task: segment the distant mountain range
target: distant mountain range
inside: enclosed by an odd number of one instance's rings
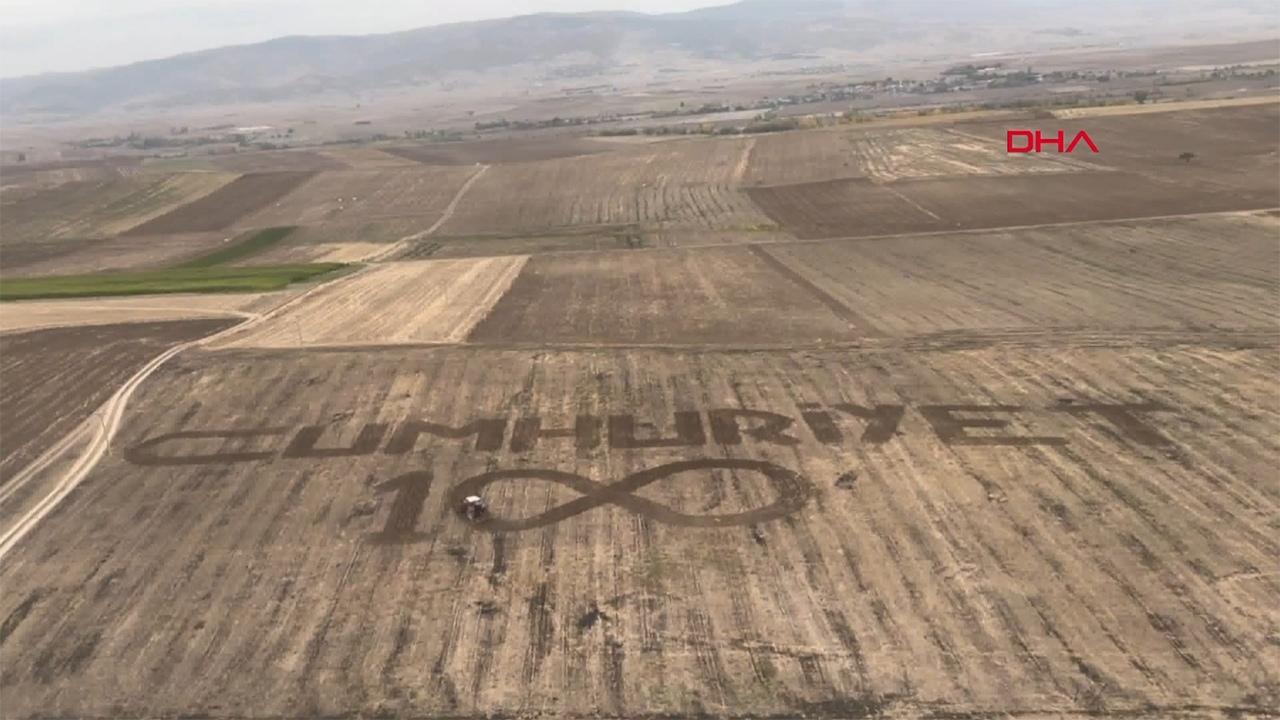
[[[0,113],[79,116],[110,108],[140,109],[300,100],[329,93],[404,88],[499,72],[525,77],[603,77],[627,67],[688,62],[734,64],[759,60],[858,54],[884,59],[886,53],[913,48],[916,57],[998,50],[1026,50],[1106,42],[1146,43],[1273,32],[1280,38],[1280,21],[1274,0],[749,0],[733,5],[662,15],[615,12],[533,15],[500,20],[444,25],[382,35],[283,38],[256,44],[220,48],[106,69],[0,80]]]

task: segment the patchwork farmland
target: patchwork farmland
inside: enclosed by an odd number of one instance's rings
[[[298,228],[240,263],[361,262],[338,276],[270,294],[27,301],[0,306],[0,588],[0,688],[6,717],[835,718],[1247,718],[1272,716],[1280,698],[1277,460],[1280,456],[1280,241],[1280,103],[1075,120],[1101,145],[1099,155],[1008,157],[994,123],[823,129],[763,136],[627,143],[578,138],[324,150],[305,172],[262,166],[178,205],[119,213],[149,183],[198,184],[172,174],[4,190],[0,230],[0,279],[174,263],[266,227]],[[457,510],[472,492],[489,502],[490,517],[470,523]],[[1207,131],[1193,163],[1162,146]]]

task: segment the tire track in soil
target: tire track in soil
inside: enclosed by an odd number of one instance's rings
[[[755,619],[754,605],[746,600],[752,594],[743,581],[746,576],[741,550],[732,556],[735,573],[729,591],[736,625],[739,635],[733,646],[746,652],[756,678],[761,685],[793,706],[799,705],[802,701],[784,685],[776,685],[778,670],[772,658],[779,655],[795,658],[794,651],[789,652],[763,640],[760,636],[759,626]],[[790,609],[793,605],[784,588],[783,571],[789,569],[786,563],[767,562],[771,595],[769,600],[779,611],[788,627],[792,641],[803,634],[796,625],[795,615]],[[730,472],[733,493],[743,507],[761,506],[770,500],[745,491],[736,472]],[[750,407],[755,403],[743,393],[741,383],[730,383],[729,393],[737,407]],[[769,540],[756,525],[749,528],[753,544],[743,542],[741,546],[749,550],[754,546],[770,547]],[[711,386],[711,379],[699,368],[696,378],[700,387]],[[754,394],[757,398],[768,393],[757,381]],[[721,454],[727,459],[732,459],[732,452],[720,445]],[[722,501],[724,493],[718,492],[713,501],[717,507]],[[782,552],[775,543],[773,553]],[[834,688],[825,688],[830,692],[834,692]],[[720,482],[714,485],[719,490]]]
[[[526,651],[523,677],[525,686],[531,685],[542,669],[542,664],[552,651],[555,638],[554,601],[547,583],[541,582],[527,601],[530,643]]]
[[[1157,537],[1170,542],[1175,552],[1184,557],[1188,555],[1188,547],[1164,528],[1138,498],[1094,471],[1084,458],[1068,446],[1052,448],[1056,453],[1068,459],[1089,478],[1105,487],[1127,507],[1143,518]],[[1199,602],[1190,598],[1187,586],[1156,573],[1159,583],[1202,623],[1215,642],[1234,658],[1238,657],[1235,651],[1238,646],[1237,639],[1229,636],[1221,628],[1223,619],[1211,615]],[[1177,624],[1170,618],[1152,613],[1143,599],[1139,604],[1154,630],[1165,635],[1178,654],[1196,670],[1200,670],[1200,663],[1183,650],[1187,642],[1179,636]],[[1029,546],[1039,552],[1043,561],[1051,567],[1061,566],[1035,538],[1030,530],[1019,524],[1012,514],[1002,509],[1007,521]],[[1125,549],[1140,562],[1150,553],[1137,550],[1130,544]],[[1126,581],[1121,585],[1125,594],[1136,599],[1139,591]],[[1008,575],[1004,559],[993,551],[992,557]],[[1119,572],[1108,562],[1107,573],[1119,582]],[[961,464],[971,476],[976,473],[962,460]],[[1059,583],[1070,589],[1069,580],[1060,577]],[[1124,444],[1124,439],[1113,435],[1112,442]],[[1162,495],[1163,502],[1175,504],[1171,498]],[[1071,647],[1064,647],[1068,653],[1075,654]],[[998,401],[987,394],[993,403]],[[1099,389],[1098,396],[1104,395]]]
[[[1166,542],[1179,557],[1187,557],[1190,548],[1155,520],[1154,515],[1136,498],[1123,491],[1094,468],[1081,456],[1066,448],[1058,448],[1059,452],[1084,472],[1091,481],[1105,487],[1125,506],[1145,522],[1156,537]],[[1190,597],[1189,589],[1184,583],[1170,579],[1166,573],[1155,572],[1160,585],[1188,611],[1201,622],[1205,629],[1233,659],[1237,659],[1238,639],[1225,634],[1223,629],[1224,619],[1214,615],[1196,600]],[[1154,628],[1168,637],[1175,650],[1198,671],[1202,663],[1184,651],[1187,642],[1176,634],[1176,623],[1151,613],[1145,601],[1141,604]],[[1132,558],[1154,573],[1151,564],[1154,557],[1149,549],[1131,534],[1127,534],[1130,542],[1124,542],[1124,536],[1119,539]],[[1126,582],[1126,586],[1136,594],[1137,590]]]
[[[991,535],[991,531],[1001,526],[996,523],[975,524],[967,521],[959,529],[963,537],[971,537],[985,556],[979,566],[986,567],[990,563],[1006,578],[1016,579],[1026,576],[1014,567],[1011,559],[999,551],[1000,547],[1026,547],[1039,556],[1035,567],[1048,567],[1054,572],[1058,586],[1065,588],[1076,604],[1087,604],[1087,599],[1076,594],[1068,577],[1063,574],[1063,562],[1043,543],[1041,534],[1021,523],[1004,502],[993,502],[992,506],[1016,537],[999,538]],[[1048,678],[1060,694],[1071,696],[1069,690],[1041,652],[1034,651],[1027,641],[1026,628],[1005,597],[984,593],[994,606],[1011,639],[1019,648],[1030,667]],[[1051,618],[1035,606],[1030,595],[1023,594],[1023,598],[1039,618],[1046,638],[1057,638],[1065,655],[1070,659],[1080,660],[1073,665],[1092,684],[1095,678],[1104,675],[1096,667],[1083,661],[1075,650],[1063,640],[1063,635]],[[964,452],[951,452],[952,458],[968,477],[979,484],[988,497],[1006,498],[1006,492],[997,484],[984,479],[981,472],[974,468]],[[944,378],[941,383],[949,386],[954,396],[959,397],[966,389],[957,382]],[[999,399],[984,391],[990,404],[999,404]],[[1110,687],[1122,687],[1115,683]]]
[[[703,608],[706,604],[706,595],[698,580],[698,569],[694,567],[689,570],[689,576],[695,600],[694,606],[685,611],[685,629],[688,635],[688,641],[695,654],[695,663],[703,681],[703,687],[719,696],[718,701],[720,707],[725,709],[732,707],[733,695],[719,652],[720,647],[716,641],[714,629],[711,619]]]

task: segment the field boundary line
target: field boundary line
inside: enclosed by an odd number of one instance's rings
[[[799,272],[776,257],[762,245],[753,245],[748,250],[773,270],[789,280],[813,296],[852,328],[869,337],[884,336],[883,332],[867,319],[827,292]]]
[[[525,255],[505,269],[471,310],[446,336],[447,341],[462,343],[480,323],[491,314],[494,309],[509,290],[528,264],[531,256]]]
[[[459,189],[440,217],[432,226],[425,230],[402,238],[384,251],[364,258],[361,262],[382,262],[397,255],[416,241],[429,237],[441,228],[452,216],[473,185],[490,169],[491,165],[486,164],[480,166]]]
[[[208,350],[212,353],[271,354],[305,352],[325,353],[455,349],[506,351],[552,351],[575,352],[630,350],[731,353],[782,352],[821,350],[847,350],[873,352],[948,351],[997,346],[1016,347],[1118,348],[1190,346],[1241,349],[1280,348],[1280,337],[1271,329],[1216,331],[1190,331],[1173,328],[1136,328],[1105,330],[1074,327],[1045,328],[1037,326],[970,331],[944,330],[902,335],[867,336],[861,339],[824,342],[763,343],[583,342],[563,341],[539,342],[501,341],[458,342],[442,341],[374,341],[309,344],[301,348],[295,345],[226,346]]]
[[[75,436],[84,432],[86,425],[92,431],[99,425],[88,447],[67,472],[39,502],[0,536],[0,562],[4,561],[8,554],[38,523],[58,506],[88,475],[106,453],[120,427],[129,401],[138,388],[156,371],[169,360],[187,349],[208,344],[228,335],[257,325],[297,304],[321,289],[363,274],[365,268],[330,283],[321,283],[269,312],[206,337],[178,345],[169,349],[151,361],[136,373],[101,406],[76,428],[6,484],[6,497],[28,482],[42,469],[54,462],[75,443]]]

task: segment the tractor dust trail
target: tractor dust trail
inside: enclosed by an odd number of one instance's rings
[[[463,185],[437,221],[429,228],[420,232],[403,238],[387,249],[377,254],[365,258],[363,262],[380,262],[395,257],[415,242],[432,235],[451,219],[459,205],[473,185],[492,167],[486,164],[481,166]]]
[[[95,413],[9,482],[0,496],[1,503],[72,448],[85,432],[95,432],[88,447],[45,497],[0,535],[0,562],[45,517],[82,482],[107,452],[123,420],[125,410],[131,397],[144,382],[170,359],[189,348],[206,344],[233,333],[253,327],[299,303],[323,288],[348,281],[365,271],[361,270],[329,283],[320,284],[269,312],[210,336],[171,348],[150,362],[131,378]]]

